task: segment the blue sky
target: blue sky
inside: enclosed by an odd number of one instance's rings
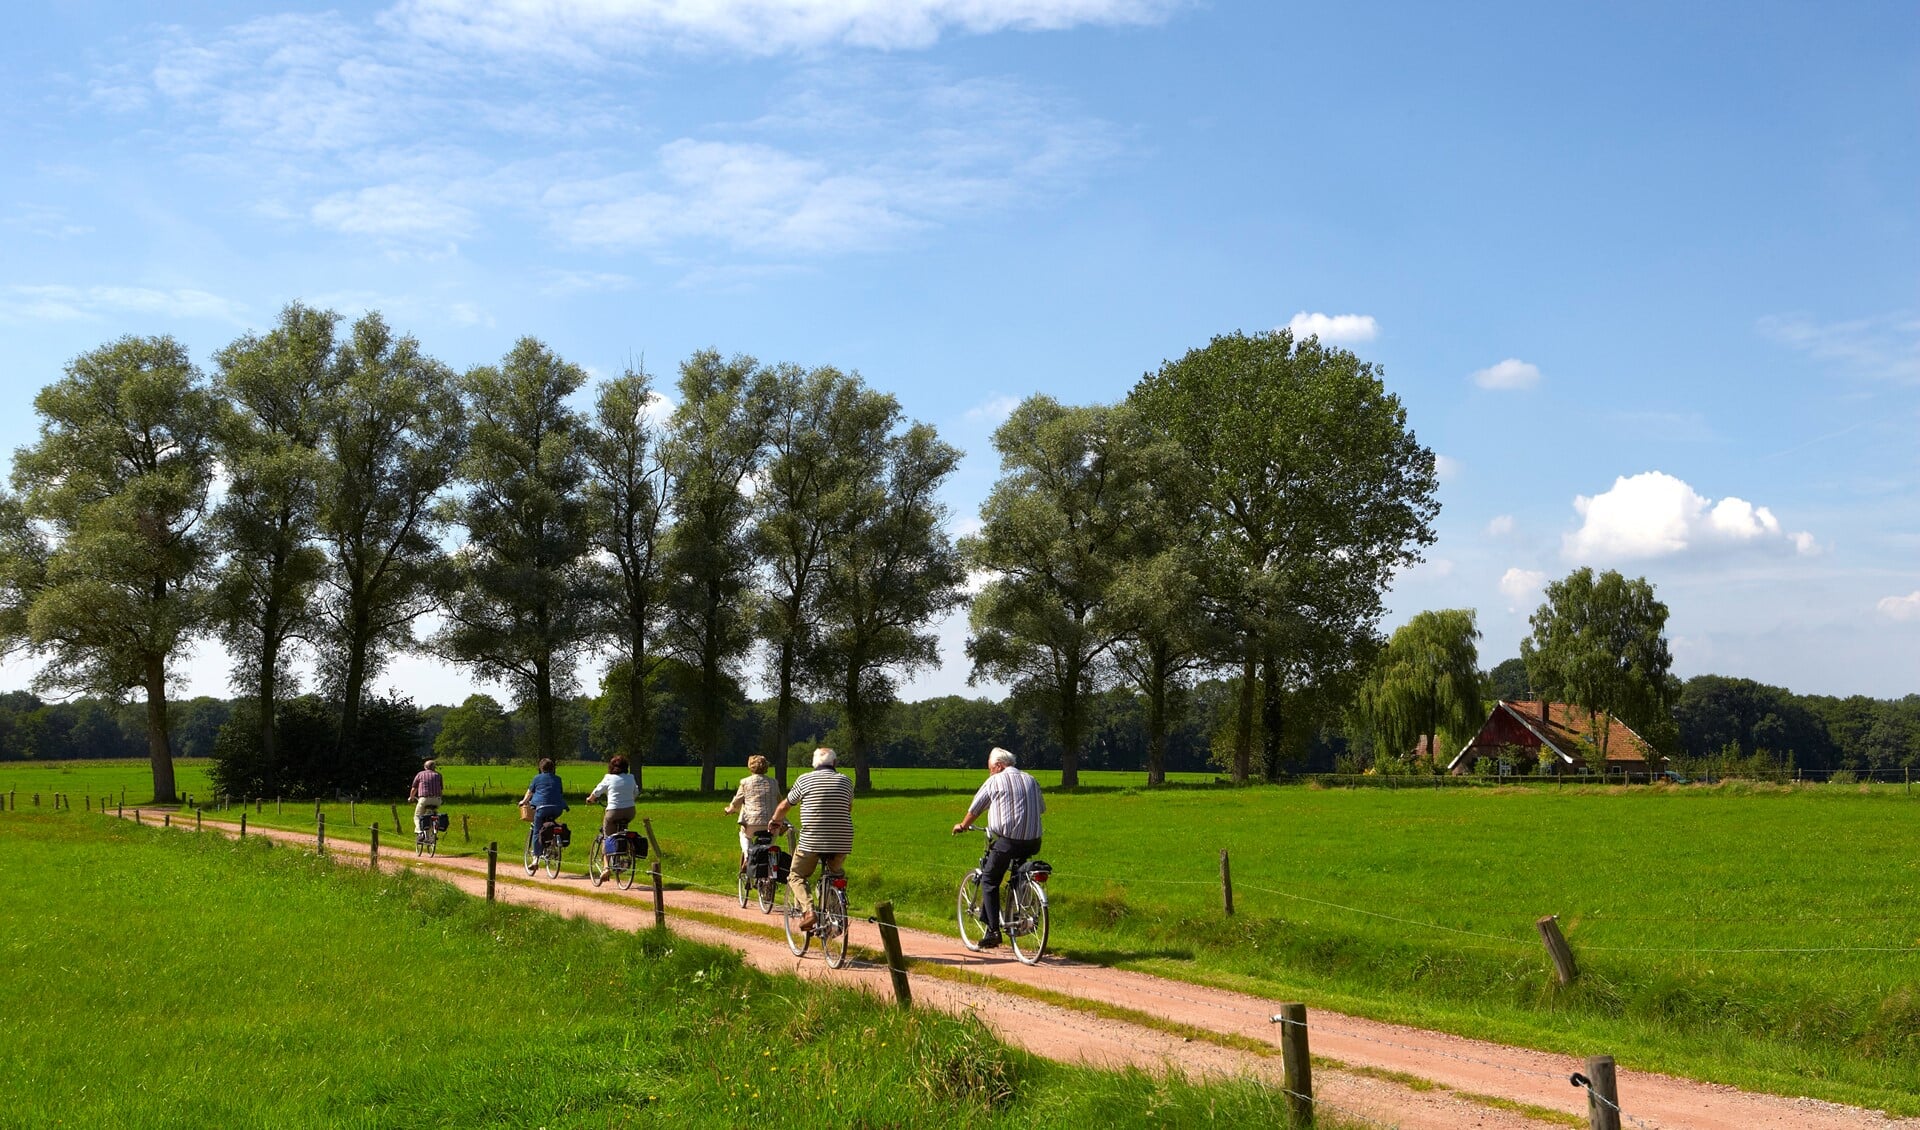
[[[149,6],[70,0],[17,11],[0,61],[0,446],[32,441],[31,397],[74,355],[122,333],[174,333],[201,358],[296,297],[352,314],[375,307],[456,368],[494,360],[525,333],[602,374],[638,357],[661,376],[698,347],[857,370],[970,453],[947,493],[963,529],[996,473],[987,436],[1014,399],[1040,390],[1069,401],[1117,400],[1142,373],[1224,331],[1302,325],[1377,361],[1443,468],[1438,544],[1392,593],[1390,625],[1425,607],[1477,607],[1487,664],[1514,654],[1542,582],[1586,563],[1650,577],[1669,604],[1677,671],[1745,675],[1815,693],[1920,692],[1920,8],[1885,5],[1338,6],[1150,0],[421,0],[358,6],[172,5],[163,24]],[[421,701],[454,701],[472,685],[463,672],[416,658],[392,675]],[[946,625],[948,664],[914,682],[910,695],[964,691],[963,624]],[[225,658],[208,645],[180,669],[183,690],[225,694]],[[0,667],[0,685],[24,685],[29,668]]]

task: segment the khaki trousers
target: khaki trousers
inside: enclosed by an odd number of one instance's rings
[[[811,914],[814,909],[807,883],[818,865],[824,862],[827,874],[841,873],[848,853],[819,854],[803,848],[794,855],[790,871],[789,884],[794,902],[806,914]]]

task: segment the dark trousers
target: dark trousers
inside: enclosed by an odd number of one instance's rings
[[[536,807],[529,832],[528,843],[530,848],[538,849],[539,845],[538,837],[545,824],[550,821],[557,821],[565,810],[564,806],[540,806]]]
[[[1032,857],[1040,851],[1042,841],[1038,839],[1022,839],[996,838],[982,860],[982,875],[983,903],[989,929],[998,931],[1000,927],[1000,887],[1011,867]]]

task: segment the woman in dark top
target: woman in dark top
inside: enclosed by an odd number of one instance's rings
[[[537,849],[539,832],[547,822],[556,820],[569,806],[564,799],[562,782],[555,772],[555,762],[551,759],[540,759],[537,772],[520,803],[533,806],[534,812],[529,833],[529,848]]]

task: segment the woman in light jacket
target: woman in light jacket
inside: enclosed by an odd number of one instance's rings
[[[768,830],[768,823],[781,795],[778,785],[768,777],[769,761],[765,756],[753,755],[748,762],[749,775],[741,781],[733,797],[724,810],[728,814],[739,813],[738,820],[739,839],[742,856],[741,869],[745,869],[754,834]]]

